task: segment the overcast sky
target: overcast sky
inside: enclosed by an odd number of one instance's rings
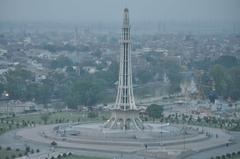
[[[84,21],[97,22],[117,22],[121,21],[122,12],[123,8],[127,6],[130,10],[130,16],[132,21],[157,21],[161,20],[170,21],[174,20],[181,21],[221,21],[240,22],[240,0],[0,0],[0,21],[45,21],[68,22],[80,22]]]

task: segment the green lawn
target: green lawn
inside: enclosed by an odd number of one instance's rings
[[[102,112],[103,113],[99,113],[99,117],[95,118],[88,118],[88,112],[57,112],[55,113],[50,113],[50,116],[47,123],[50,124],[58,122],[60,119],[63,122],[77,122],[80,118],[80,121],[101,121],[103,117],[101,116],[108,116],[108,113]],[[32,122],[32,121],[38,124],[40,123],[42,124],[43,122],[41,118],[41,114],[35,114],[33,115],[29,114],[30,115],[26,114],[27,115],[16,117],[11,118],[7,119],[10,121],[13,120],[18,122],[22,122],[23,120]]]
[[[3,132],[4,134],[6,131],[14,129],[18,127],[18,126],[14,124],[0,123],[0,136]]]
[[[63,123],[74,122],[78,122],[97,121],[101,121],[105,120],[109,118],[110,114],[109,112],[100,112],[96,113],[99,115],[96,117],[89,117],[89,112],[57,112],[55,113],[48,113],[49,115],[49,117],[47,121],[47,124]],[[32,123],[37,124],[44,124],[44,122],[41,118],[42,114],[25,114],[24,116],[8,117],[10,118],[1,119],[0,126],[0,135],[5,132],[13,129],[23,127],[32,124]],[[23,123],[25,122],[26,124],[24,125]],[[92,112],[91,115],[93,114]]]
[[[68,120],[71,121],[77,121],[79,117],[80,118],[83,119],[85,118],[85,114],[84,113],[76,112],[58,112],[56,113],[50,113],[50,116],[48,121],[49,125],[51,123],[55,123],[57,119],[58,120],[61,119],[67,122]],[[8,120],[12,120],[21,122],[23,120],[28,121],[32,121],[36,123],[41,123],[43,122],[41,118],[41,114],[33,115],[29,114],[31,115],[26,114],[26,115],[18,117],[15,117]]]
[[[73,156],[68,156],[65,158],[63,159],[108,159],[110,158],[105,158],[95,157],[81,156],[71,155]]]
[[[0,151],[0,159],[7,159],[5,158],[9,157],[9,159],[14,158],[21,156],[25,155],[24,154],[24,152],[19,150],[20,151],[12,150],[7,150],[4,148],[3,147]]]

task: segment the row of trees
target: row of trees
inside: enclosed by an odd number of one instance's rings
[[[20,148],[18,148],[14,150],[10,147],[6,147],[5,151],[0,145],[0,152],[1,154],[0,159],[14,159],[19,157],[19,158],[23,156],[26,156],[31,153],[31,154],[38,153],[41,151],[38,149],[35,150],[30,148],[29,146],[26,147],[24,151],[19,149]],[[1,152],[2,151],[4,152]]]
[[[238,157],[240,156],[240,151],[236,152],[228,153],[227,154],[220,156],[212,157],[209,159],[226,159]]]
[[[240,99],[240,60],[235,57],[231,56],[222,56],[217,59],[213,61],[207,59],[203,61],[200,61],[193,63],[193,67],[197,69],[203,70],[204,73],[199,76],[198,81],[200,89],[204,90],[205,95],[208,96],[209,92],[211,92],[214,86],[215,88],[215,93],[219,96],[223,97],[224,98],[233,98],[231,99],[236,100]]]
[[[94,76],[85,77],[71,76],[62,73],[58,73],[54,72],[48,74],[47,78],[39,82],[35,81],[35,78],[33,73],[29,71],[19,68],[13,71],[9,71],[5,78],[4,82],[0,83],[0,93],[3,93],[4,89],[9,94],[11,99],[26,101],[31,101],[33,100],[38,103],[47,105],[52,99],[61,99],[63,102],[71,107],[75,107],[78,105],[84,105],[89,106],[93,105],[99,101],[101,96],[101,91],[102,91],[101,87],[107,87],[105,80],[98,80],[98,78]]]
[[[215,65],[211,67],[210,72],[210,77],[212,77],[215,83],[215,87],[217,94],[226,98],[230,97],[234,100],[240,99],[240,65],[232,68],[226,68],[220,65]]]
[[[230,130],[239,131],[240,129],[240,120],[238,119],[225,119],[213,117],[206,117],[206,116],[202,118],[198,117],[197,119],[192,117],[192,115],[181,114],[175,113],[177,114],[171,114],[165,117],[160,118],[161,121],[175,123],[184,123],[196,125],[211,126],[209,127],[224,128]]]
[[[18,99],[23,101],[36,100],[36,102],[45,104],[49,101],[52,88],[52,85],[50,80],[48,79],[44,80],[40,83],[36,83],[34,74],[31,72],[20,68],[16,68],[16,70],[10,71],[6,74],[4,82],[1,83],[2,87],[0,94],[1,93],[5,90],[10,96],[8,96],[12,99]]]
[[[152,104],[146,109],[146,112],[150,118],[154,121],[157,119],[158,119],[162,122],[167,122],[180,124],[178,123],[184,123],[196,125],[210,126],[211,127],[224,128],[230,130],[239,131],[240,129],[240,120],[238,119],[225,119],[213,117],[206,117],[206,116],[202,118],[199,117],[194,119],[192,115],[180,114],[177,113],[168,115],[169,116],[164,116],[163,113],[164,109],[162,105]]]

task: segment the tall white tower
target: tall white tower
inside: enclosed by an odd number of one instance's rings
[[[122,130],[133,129],[141,130],[143,129],[143,125],[141,120],[139,117],[139,112],[135,104],[134,95],[133,96],[132,77],[131,52],[130,26],[129,19],[129,11],[126,7],[124,10],[123,16],[122,35],[121,43],[120,64],[119,77],[118,90],[115,105],[112,111],[112,115],[110,119],[105,123],[105,128],[118,129],[124,129]]]

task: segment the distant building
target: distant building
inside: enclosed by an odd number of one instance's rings
[[[29,111],[34,111],[38,110],[37,105],[33,102],[22,102],[18,100],[1,100],[0,103],[0,114],[6,114],[21,113]]]
[[[89,73],[89,74],[93,74],[97,72],[97,71],[96,67],[90,66],[84,66],[83,69],[85,71]]]

